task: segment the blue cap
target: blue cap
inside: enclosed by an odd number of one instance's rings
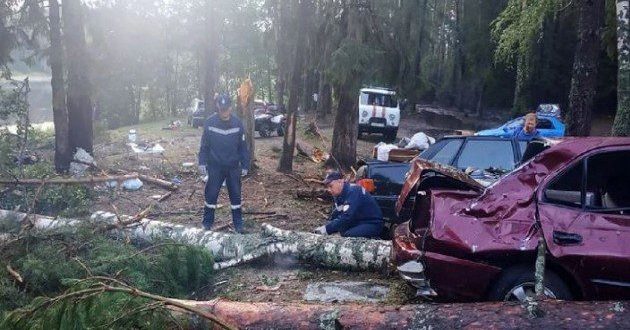
[[[331,182],[337,180],[342,179],[344,178],[342,174],[338,172],[329,172],[323,182],[326,185],[330,184]]]
[[[220,94],[215,100],[215,102],[216,106],[219,111],[228,109],[231,105],[231,101],[230,97],[226,94]]]

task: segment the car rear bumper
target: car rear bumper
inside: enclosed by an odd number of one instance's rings
[[[386,124],[378,123],[370,123],[368,124],[359,124],[359,131],[364,132],[371,132],[382,133],[394,131],[394,130],[398,129],[398,126],[390,126]]]

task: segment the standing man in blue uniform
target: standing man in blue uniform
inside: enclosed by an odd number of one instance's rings
[[[199,168],[202,175],[208,176],[205,188],[205,201],[203,225],[206,230],[210,230],[213,225],[218,196],[223,182],[225,181],[230,199],[233,222],[236,232],[243,233],[243,227],[241,196],[241,177],[248,173],[250,161],[242,122],[232,114],[231,101],[227,94],[221,94],[214,99],[217,113],[210,116],[205,122],[199,152]]]
[[[328,190],[334,198],[335,205],[331,216],[331,220],[327,225],[316,228],[315,232],[321,234],[332,234],[338,232],[344,237],[353,237],[380,238],[384,228],[382,213],[378,205],[374,199],[363,187],[346,182],[343,177],[339,172],[330,172],[324,180]]]

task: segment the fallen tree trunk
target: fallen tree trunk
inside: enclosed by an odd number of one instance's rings
[[[146,219],[130,223],[134,217],[122,216],[119,220],[115,214],[100,211],[95,213],[86,221],[71,219],[59,219],[38,215],[30,215],[29,219],[34,229],[51,230],[66,227],[75,227],[82,223],[89,223],[93,226],[110,229],[109,233],[119,237],[125,237],[137,241],[148,243],[164,239],[170,239],[187,244],[201,246],[212,252],[215,259],[215,269],[221,269],[237,265],[266,256],[277,254],[288,254],[310,264],[337,269],[368,270],[381,270],[388,265],[391,248],[391,241],[372,240],[357,238],[344,238],[336,236],[324,236],[308,233],[282,230],[266,224],[262,234],[245,235],[203,230],[204,229]],[[17,228],[27,216],[27,214],[12,211],[0,210],[0,228],[6,231]],[[129,225],[121,228],[120,223]]]
[[[304,199],[321,198],[325,200],[329,200],[333,199],[329,192],[325,189],[317,188],[313,188],[309,189],[299,189],[295,190],[296,198],[300,199]]]
[[[222,319],[241,328],[360,329],[416,329],[491,328],[495,329],[510,328],[532,329],[541,328],[597,328],[624,329],[630,328],[630,317],[627,312],[627,302],[572,302],[549,300],[537,302],[545,316],[535,318],[530,315],[526,307],[517,303],[505,302],[497,302],[458,304],[435,304],[429,303],[398,306],[345,304],[339,305],[304,304],[296,303],[249,303],[220,300],[210,301],[183,301],[197,309],[205,310]]]
[[[130,175],[108,176],[94,176],[78,178],[64,178],[42,179],[0,179],[0,184],[23,185],[34,185],[57,184],[86,184],[99,183],[111,181],[125,181],[131,179],[135,179],[139,177],[137,174],[128,174]]]

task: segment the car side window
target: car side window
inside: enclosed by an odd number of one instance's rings
[[[506,170],[512,170],[515,166],[514,152],[512,142],[508,140],[471,140],[466,143],[459,157],[456,168],[464,169],[471,167],[481,170],[485,170],[491,168]]]
[[[463,142],[463,139],[453,139],[447,141],[443,147],[432,156],[429,160],[443,164],[450,165],[455,157],[461,146]]]
[[[587,194],[593,195],[592,199],[587,201],[586,206],[591,209],[596,209],[604,211],[617,211],[621,213],[630,211],[630,173],[627,171],[630,167],[630,151],[612,151],[595,154],[587,159],[587,169],[586,188]]]
[[[578,208],[582,208],[582,182],[584,163],[585,162],[581,161],[568,169],[567,169],[552,181],[546,188],[544,194],[545,201],[550,203],[564,205]]]

